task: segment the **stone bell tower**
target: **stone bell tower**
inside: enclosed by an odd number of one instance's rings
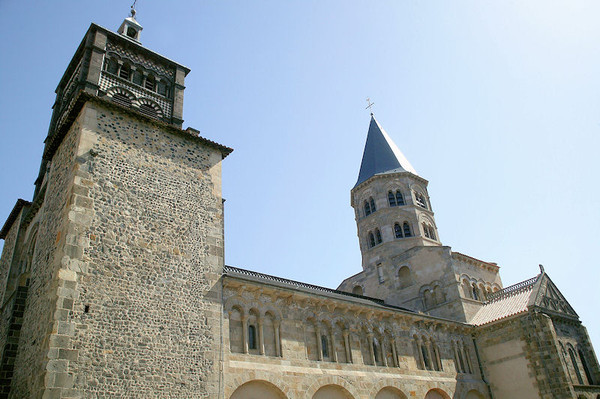
[[[362,258],[363,271],[375,267],[380,259],[392,253],[396,255],[416,246],[441,246],[427,189],[428,181],[418,175],[416,171],[374,117],[372,114],[358,179],[351,192],[351,204],[354,209]]]
[[[32,202],[19,200],[0,232],[5,243],[0,264],[0,296],[2,300],[0,324],[1,396],[13,398],[122,397],[217,397],[221,388],[219,374],[221,298],[219,279],[223,272],[223,209],[221,191],[221,161],[233,150],[199,136],[198,129],[182,129],[184,77],[191,70],[141,45],[141,26],[132,13],[116,32],[91,24],[58,85],[40,170]]]
[[[413,292],[420,282],[425,281],[447,279],[445,267],[439,268],[435,265],[447,263],[441,259],[449,255],[440,242],[430,199],[427,191],[428,181],[419,175],[372,114],[369,127],[358,179],[351,191],[351,204],[354,209],[357,231],[362,258],[362,272],[345,280],[340,286],[342,290],[383,299],[388,303],[422,309],[423,305],[418,292]]]

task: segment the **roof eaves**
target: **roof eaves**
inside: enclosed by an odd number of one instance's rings
[[[491,325],[510,320],[518,317],[529,311],[529,309],[526,309],[512,314],[501,317],[495,318],[481,323],[475,324],[471,324],[477,327],[488,327]]]
[[[376,178],[382,178],[387,177],[392,174],[405,175],[409,176],[420,182],[425,185],[428,185],[428,180],[424,178],[409,171],[388,171],[386,172],[377,173],[362,181],[359,183],[355,184],[351,191],[353,191],[363,186],[368,182]]]
[[[473,325],[458,321],[421,313],[405,308],[387,304],[382,300],[375,298],[358,295],[323,287],[291,280],[230,266],[224,266],[224,276],[232,278],[240,278],[247,281],[272,285],[278,287],[299,290],[306,293],[325,295],[331,297],[341,300],[349,300],[364,305],[377,307],[377,308],[390,311],[398,311],[410,314],[415,317],[457,325],[468,328],[474,327]],[[316,289],[311,292],[310,287]],[[331,294],[327,295],[328,291]]]
[[[30,204],[32,203],[23,199],[18,199],[2,228],[0,231],[0,239],[5,239],[12,225],[16,219],[23,207],[32,205]]]

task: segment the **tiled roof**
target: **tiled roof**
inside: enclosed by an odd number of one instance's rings
[[[313,291],[337,294],[352,297],[364,299],[374,302],[380,305],[384,305],[384,301],[380,299],[355,294],[347,292],[314,285],[278,277],[244,269],[234,267],[225,265],[224,268],[224,274],[229,275],[242,275],[252,277],[261,280],[275,282],[295,288],[304,288]]]
[[[534,288],[536,283],[542,275],[541,274],[533,278],[508,287],[491,295],[488,300],[470,321],[470,324],[481,325],[509,317],[527,311]]]

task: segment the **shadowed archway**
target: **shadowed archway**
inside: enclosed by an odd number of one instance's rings
[[[245,383],[236,389],[229,399],[287,399],[286,395],[281,390],[271,383],[263,380],[254,380]]]
[[[327,385],[322,387],[313,395],[312,399],[354,399],[354,397],[344,388],[338,385]]]
[[[403,392],[396,388],[392,387],[384,387],[379,391],[375,397],[375,399],[407,399],[406,395]]]

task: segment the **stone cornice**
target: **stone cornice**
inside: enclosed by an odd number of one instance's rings
[[[392,177],[399,176],[405,176],[410,177],[426,186],[428,185],[428,180],[425,179],[408,171],[403,172],[385,173],[376,174],[372,176],[352,189],[351,191],[352,197],[355,192],[360,190],[363,188],[375,179],[379,179]]]
[[[468,324],[412,311],[407,309],[386,304],[379,299],[344,293],[336,292],[336,290],[311,285],[278,278],[270,279],[261,276],[274,277],[254,272],[251,274],[231,272],[231,268],[227,267],[227,271],[223,276],[223,286],[235,290],[243,289],[244,293],[250,291],[263,294],[275,298],[284,298],[290,303],[299,303],[304,306],[310,306],[322,309],[340,309],[345,313],[351,313],[355,318],[362,314],[369,315],[369,318],[386,318],[399,322],[403,321],[412,324],[435,325],[436,327],[464,331],[470,333],[474,326]],[[325,301],[336,301],[335,305]],[[255,290],[249,286],[254,285]]]
[[[500,267],[497,264],[483,261],[461,253],[457,252],[452,252],[452,257],[456,259],[483,269],[494,272],[498,272]]]

